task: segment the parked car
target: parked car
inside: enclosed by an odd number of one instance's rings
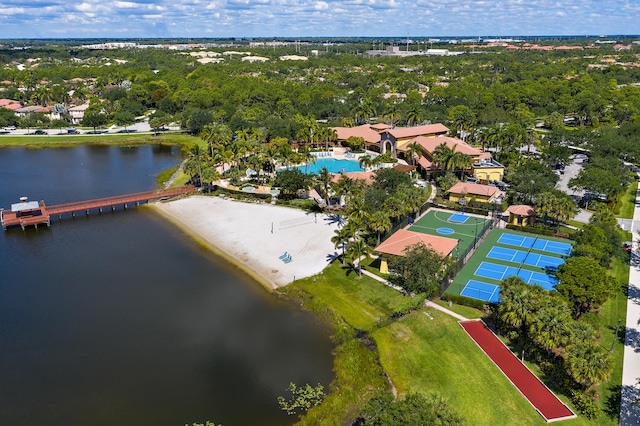
[[[77,129],[73,128],[68,128],[67,131],[68,134],[78,134],[80,133]]]
[[[5,129],[3,130],[8,131],[12,131],[17,130],[16,126],[8,126],[3,128]]]
[[[44,130],[39,129],[35,131],[32,133],[35,135],[48,135],[48,132]]]

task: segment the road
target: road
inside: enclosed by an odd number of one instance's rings
[[[148,123],[148,120],[143,120],[126,127],[127,131],[135,131],[131,133],[140,133],[151,132],[151,129]],[[12,135],[16,136],[21,135],[26,135],[32,133],[37,129],[31,128],[29,129],[19,129],[8,131],[3,131],[0,128],[0,135]],[[57,136],[59,135],[74,136],[74,134],[69,134],[65,129],[51,128],[46,130],[49,136]],[[101,129],[106,133],[112,134],[122,132],[125,130],[124,126],[118,126],[114,125],[106,129]],[[87,134],[88,130],[77,129],[79,133],[77,135]]]
[[[640,374],[640,326],[638,322],[640,318],[640,256],[639,243],[637,233],[634,237],[634,248],[631,255],[625,334],[624,356],[622,380],[622,391],[620,421],[620,426],[640,425],[640,405],[636,402],[640,396],[636,384]],[[640,190],[637,191],[633,222],[640,221]]]

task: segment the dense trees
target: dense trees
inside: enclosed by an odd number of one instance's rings
[[[406,249],[404,255],[395,257],[390,261],[390,265],[397,274],[392,279],[395,283],[409,292],[414,293],[424,293],[429,298],[436,296],[440,289],[441,280],[443,279],[449,265],[449,259],[443,257],[432,249],[422,244],[417,244]]]
[[[441,396],[434,394],[408,393],[404,398],[395,400],[390,392],[381,391],[372,396],[362,411],[360,420],[362,425],[381,426],[430,425],[452,426],[466,424],[464,417],[455,411]]]

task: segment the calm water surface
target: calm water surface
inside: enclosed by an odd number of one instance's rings
[[[284,394],[289,382],[329,385],[332,378],[331,344],[326,331],[309,316],[275,300],[258,285],[206,251],[146,207],[52,221],[52,228],[16,229],[0,234],[0,424],[93,425],[178,425],[209,420],[226,425],[287,425],[295,421],[277,407],[276,396]],[[145,146],[133,147],[86,147],[34,150],[20,148],[0,149],[0,207],[9,208],[21,195],[52,204],[153,189],[156,174],[180,162],[178,147]]]

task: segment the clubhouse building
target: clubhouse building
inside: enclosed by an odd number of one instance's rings
[[[472,161],[472,165],[464,171],[482,183],[487,183],[491,181],[502,181],[504,174],[504,166],[493,159],[490,153],[474,147],[460,139],[447,136],[449,129],[441,123],[410,127],[397,128],[381,123],[377,124],[366,124],[354,127],[334,127],[339,142],[345,143],[350,137],[358,137],[364,139],[366,149],[382,154],[390,153],[391,158],[404,158],[408,164],[416,164],[421,172],[428,178],[432,178],[441,173],[441,168],[434,160],[433,154],[438,146],[444,144],[453,151],[469,155]],[[411,159],[414,143],[419,147],[420,151]]]

